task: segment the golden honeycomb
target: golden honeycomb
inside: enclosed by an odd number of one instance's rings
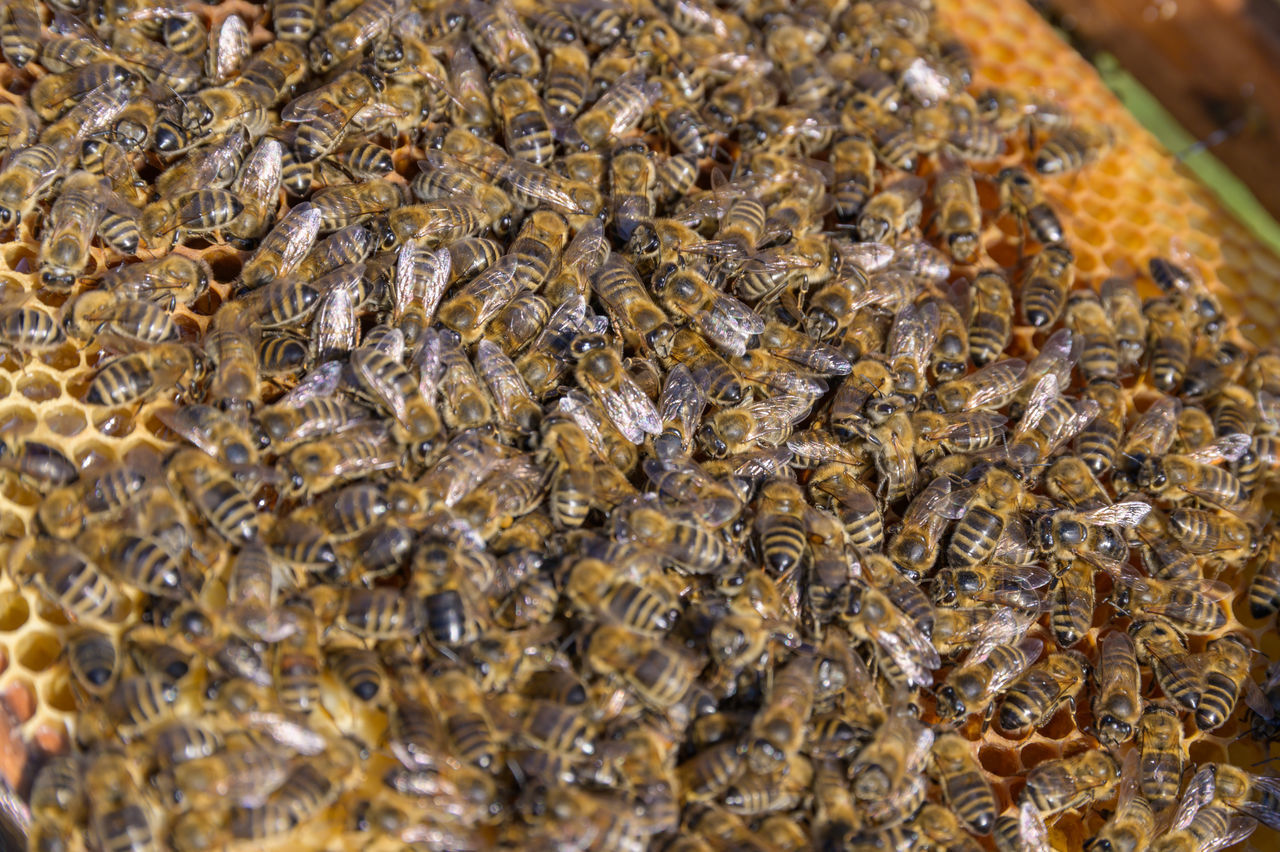
[[[1013,0],[938,1],[938,16],[973,52],[977,85],[995,85],[1036,93],[1067,105],[1075,115],[1115,130],[1117,142],[1100,162],[1078,174],[1044,183],[1073,240],[1080,286],[1092,287],[1121,270],[1142,268],[1148,258],[1179,244],[1196,257],[1202,274],[1251,339],[1266,342],[1280,327],[1280,262],[1219,208],[1211,193],[1187,176],[1106,90],[1089,65],[1060,40],[1029,6]],[[96,408],[82,403],[83,389],[102,356],[96,348],[67,345],[32,358],[10,355],[0,362],[0,431],[8,440],[35,440],[57,445],[87,473],[121,461],[151,470],[178,441],[154,416],[162,400],[126,410]],[[0,580],[0,735],[0,771],[11,786],[22,789],[47,755],[66,751],[75,737],[76,705],[62,653],[73,624],[33,589],[20,587],[7,572]],[[1017,801],[1025,772],[1043,761],[1092,746],[1088,702],[1075,711],[1061,710],[1047,725],[1014,743],[973,720],[964,729],[1005,807]],[[176,318],[185,339],[197,339],[235,281],[246,254],[223,245],[202,249],[178,249],[208,261],[214,277],[210,294],[190,309],[180,305]],[[0,482],[0,551],[8,563],[12,542],[34,532],[39,496],[12,475]],[[12,241],[0,248],[0,298],[22,291],[43,293],[33,281],[37,241],[26,222]],[[1210,735],[1186,726],[1190,760],[1253,763],[1253,744],[1235,741],[1246,725],[1235,718]],[[1243,632],[1268,657],[1280,658],[1280,642],[1271,626],[1250,618],[1242,596],[1247,576],[1231,577],[1240,593],[1226,628],[1193,641],[1191,651],[1200,651],[1211,636]],[[262,848],[349,848],[341,827],[322,818],[306,836],[287,835]],[[1088,826],[1070,812],[1051,822],[1053,848],[1078,850],[1102,821],[1094,814]],[[994,261],[1013,265],[1020,251],[1020,237],[1008,222],[984,233],[984,250]],[[270,38],[258,6],[238,0],[198,9],[209,22],[235,12],[256,23],[252,33],[255,44]],[[11,68],[0,68],[0,96],[15,103],[24,99],[26,83]],[[1095,614],[1095,630],[1076,647],[1094,657],[1098,630],[1116,616],[1102,604]],[[375,754],[365,770],[372,786],[395,761]],[[121,260],[95,246],[87,275]],[[986,172],[1022,160],[1026,152],[1014,144],[1003,161],[983,167]],[[414,162],[420,153],[409,146],[395,151],[397,165]],[[985,208],[994,207],[992,189],[981,187]],[[46,294],[48,308],[57,311],[62,300]]]

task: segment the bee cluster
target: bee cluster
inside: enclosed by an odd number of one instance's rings
[[[663,849],[1048,849],[1211,850],[1280,824],[1280,783],[1191,748],[1239,725],[1238,705],[1261,740],[1280,732],[1280,675],[1255,683],[1254,636],[1230,611],[1234,586],[1255,620],[1280,609],[1280,538],[1264,504],[1280,466],[1280,353],[1247,347],[1189,256],[1151,246],[1143,275],[1076,268],[1070,225],[1042,192],[1051,179],[1086,180],[1118,140],[1044,98],[973,85],[968,54],[923,0],[708,3],[704,0],[365,0],[187,3],[8,0],[0,12],[5,79],[0,225],[12,229],[0,304],[4,428],[0,632],[38,621],[6,654],[8,683],[37,671],[41,702],[64,708],[73,743],[27,777],[31,849]],[[71,370],[67,403],[36,418],[21,411],[63,395],[51,376]]]

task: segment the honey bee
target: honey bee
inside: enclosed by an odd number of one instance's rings
[[[591,634],[585,656],[588,664],[598,672],[619,677],[643,703],[660,712],[667,712],[688,693],[692,686],[697,673],[695,665],[673,647],[618,626],[601,625]]]
[[[939,716],[944,722],[959,721],[973,713],[985,711],[989,717],[995,699],[1024,672],[1044,646],[1039,639],[1025,639],[1016,644],[998,644],[993,647],[977,647],[947,677],[944,683],[937,691]]]
[[[1251,651],[1243,641],[1234,636],[1229,635],[1210,641],[1206,647],[1206,664],[1202,672],[1204,688],[1195,715],[1197,727],[1205,731],[1213,730],[1222,725],[1232,713],[1242,693],[1244,683],[1249,677]]]
[[[1139,661],[1150,666],[1164,693],[1187,708],[1194,711],[1199,705],[1203,689],[1201,679],[1187,650],[1185,637],[1178,627],[1165,619],[1136,620],[1130,624],[1129,632],[1134,641]],[[1155,796],[1149,796],[1154,802]]]
[[[1012,736],[1020,736],[1045,724],[1065,702],[1074,705],[1075,697],[1084,686],[1089,662],[1077,652],[1065,651],[1050,654],[1043,662],[1035,664],[1006,690],[1000,709],[1000,727]]]
[[[112,360],[96,373],[86,390],[85,401],[92,405],[122,405],[147,399],[172,387],[181,388],[184,379],[199,376],[202,368],[193,351],[183,344],[173,342],[159,344],[153,348]]]
[[[1050,815],[1095,801],[1106,799],[1115,791],[1119,780],[1119,766],[1114,758],[1105,752],[1094,750],[1071,757],[1047,761],[1033,768],[1027,775],[1027,784],[1023,793],[1024,801],[1032,802],[1043,815]]]
[[[995,796],[975,757],[971,744],[957,733],[945,733],[936,737],[932,746],[931,765],[946,803],[968,830],[980,835],[990,834],[996,821],[997,806]]]
[[[1262,546],[1257,557],[1256,568],[1251,579],[1248,594],[1251,614],[1256,618],[1264,618],[1280,609],[1280,537],[1272,534]]]
[[[1249,439],[1247,435],[1233,434],[1219,439],[1204,447],[1185,454],[1172,454],[1161,457],[1150,456],[1144,459],[1137,475],[1137,485],[1158,497],[1177,502],[1191,497],[1231,510],[1241,510],[1248,501],[1248,494],[1239,479],[1229,471],[1212,465],[1216,462],[1238,460],[1249,448]]]
[[[653,549],[665,559],[692,573],[717,573],[724,568],[725,544],[701,519],[691,514],[687,516],[664,509],[654,508],[641,498],[625,502],[614,515],[615,538]]]
[[[260,518],[252,502],[245,496],[236,480],[203,452],[193,449],[181,449],[169,460],[168,475],[209,523],[214,530],[229,541],[250,541],[257,537],[260,529]]]
[[[507,149],[513,157],[541,166],[554,157],[554,144],[551,134],[550,123],[545,107],[532,84],[522,77],[513,74],[501,76],[493,85],[492,100],[495,108],[501,117]]]
[[[54,183],[64,172],[66,164],[55,148],[49,145],[39,144],[23,148],[10,156],[0,171],[0,225],[17,227],[25,216],[29,215],[41,198],[48,193]]]
[[[763,402],[720,410],[706,419],[697,433],[698,440],[704,451],[713,458],[721,458],[758,446],[780,446],[789,437],[795,424],[806,416],[812,408],[813,400],[796,396],[780,396]],[[659,421],[651,431],[658,433],[661,428]]]
[[[109,629],[129,612],[130,604],[119,585],[82,551],[71,543],[48,537],[26,539],[10,557],[15,577],[22,583],[34,586],[51,604],[60,608],[73,620]]]
[[[857,231],[860,239],[867,242],[892,242],[895,237],[910,231],[919,225],[922,212],[921,196],[924,190],[924,183],[919,178],[907,177],[885,187],[871,197],[858,215],[857,222]]]
[[[934,203],[937,209],[937,225],[939,234],[952,258],[959,263],[969,263],[973,261],[980,246],[978,233],[982,220],[975,183],[969,169],[955,168],[941,173],[936,177],[933,190]]]
[[[1211,795],[1213,801],[1219,801],[1243,815],[1254,818],[1264,825],[1274,829],[1280,821],[1280,788],[1273,777],[1256,775],[1237,767],[1222,763],[1204,765],[1189,782],[1186,794],[1187,799],[1195,799],[1203,795]]]
[[[636,126],[660,91],[660,86],[656,83],[647,82],[642,69],[620,76],[597,101],[574,121],[574,128],[587,147],[597,148],[624,135]]]
[[[1008,210],[1017,220],[1021,231],[1028,232],[1042,245],[1061,244],[1065,233],[1058,217],[1050,204],[1029,174],[1019,167],[1009,167],[1001,170],[997,177],[1002,210]]]

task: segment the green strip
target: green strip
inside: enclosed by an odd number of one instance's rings
[[[1222,201],[1225,207],[1275,253],[1280,254],[1280,226],[1257,200],[1244,183],[1205,148],[1199,147],[1198,143],[1139,81],[1123,69],[1113,54],[1099,53],[1092,58],[1105,82],[1134,116],[1169,150],[1175,152],[1189,152],[1182,161],[1190,172]]]

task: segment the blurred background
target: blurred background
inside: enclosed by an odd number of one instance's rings
[[[1083,53],[1096,64],[1109,85],[1137,117],[1275,251],[1280,248],[1280,110],[1280,0],[1035,0],[1034,5]]]

